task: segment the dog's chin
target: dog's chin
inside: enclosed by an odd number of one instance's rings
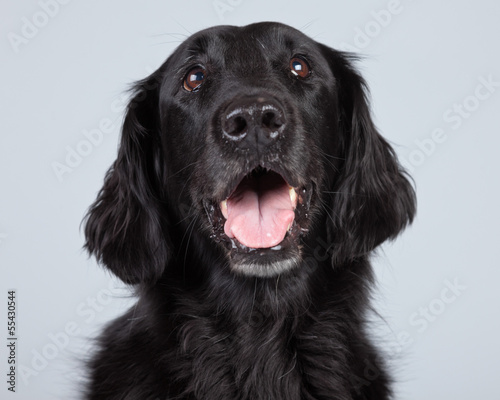
[[[262,249],[247,248],[239,243],[235,243],[233,238],[232,248],[227,250],[227,255],[229,259],[229,265],[232,271],[239,274],[252,277],[271,278],[294,269],[300,265],[302,259],[299,242],[299,237],[289,233],[281,243],[274,247],[267,249]]]
[[[313,188],[312,184],[300,187],[292,187],[280,173],[260,167],[257,167],[236,180],[236,184],[228,186],[227,195],[222,201],[204,200],[203,204],[210,224],[211,239],[224,248],[231,271],[246,276],[268,278],[277,276],[297,268],[301,263],[301,238],[308,232],[310,208]]]
[[[250,277],[269,278],[277,276],[294,269],[300,264],[300,258],[295,258],[284,258],[280,260],[273,260],[266,263],[261,260],[256,259],[250,260],[233,260],[229,263],[231,270],[239,274]]]

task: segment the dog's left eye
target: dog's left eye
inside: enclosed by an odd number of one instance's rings
[[[190,69],[184,79],[184,84],[183,82],[184,89],[190,92],[197,91],[205,79],[206,75],[206,71],[202,67],[198,66]]]
[[[302,78],[306,78],[310,75],[311,71],[311,69],[308,63],[304,58],[298,56],[294,56],[296,57],[291,58],[289,66],[292,73],[293,74],[298,77]]]

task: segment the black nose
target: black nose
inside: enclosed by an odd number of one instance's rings
[[[286,126],[286,118],[281,106],[276,100],[259,97],[252,97],[233,102],[222,116],[222,130],[225,138],[238,142],[238,146],[242,148],[249,148],[270,145],[279,138]]]

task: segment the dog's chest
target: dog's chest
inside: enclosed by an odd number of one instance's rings
[[[225,400],[233,399],[248,400],[285,400],[349,398],[344,377],[339,374],[345,364],[345,356],[341,346],[332,337],[328,337],[312,326],[299,331],[295,321],[285,319],[271,322],[254,318],[246,324],[237,326],[232,330],[217,334],[213,327],[203,326],[197,321],[199,333],[190,335],[189,341],[184,341],[182,350],[191,374],[188,385],[195,398]]]

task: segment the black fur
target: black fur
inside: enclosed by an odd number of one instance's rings
[[[87,390],[87,399],[309,400],[386,399],[390,398],[389,380],[383,361],[365,333],[365,322],[372,277],[368,256],[383,241],[394,238],[414,218],[415,194],[391,147],[378,133],[370,117],[366,85],[353,66],[353,56],[323,46],[285,24],[261,23],[242,27],[220,26],[198,32],[181,44],[157,71],[135,85],[124,123],[118,157],[105,178],[104,185],[86,218],[86,249],[121,279],[136,286],[138,301],[134,307],[107,327],[100,339],[100,347],[90,363],[90,380]],[[279,251],[258,253],[234,249],[220,231],[220,217],[214,207],[227,197],[243,176],[258,166],[279,172],[291,186],[302,189],[300,227],[291,229],[289,244]],[[223,136],[224,120],[233,105],[242,100],[273,103],[285,126],[273,143],[246,145]],[[199,89],[191,92],[182,87],[184,78],[192,66],[201,66],[206,73]],[[299,56],[307,62],[312,72],[303,79],[290,72],[290,59]],[[258,141],[264,127],[255,127]],[[254,264],[262,272],[252,276]]]

